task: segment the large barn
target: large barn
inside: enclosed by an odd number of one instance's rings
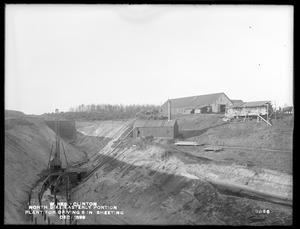
[[[140,136],[145,137],[152,136],[158,138],[173,139],[177,137],[178,133],[178,125],[176,120],[138,120],[134,123],[133,130],[133,137],[136,138]]]
[[[186,97],[182,98],[170,99],[171,105],[171,112],[174,113],[183,113],[187,114],[198,113],[225,113],[227,107],[233,104],[233,102],[222,92],[223,93],[218,93],[202,95]],[[168,109],[168,101],[166,101],[162,106],[162,110],[166,113]]]

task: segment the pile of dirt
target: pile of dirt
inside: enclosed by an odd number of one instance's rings
[[[218,194],[216,189],[198,177],[210,176],[215,179],[218,173],[232,174],[233,168],[231,172],[221,171],[221,165],[217,168],[210,168],[208,163],[203,168],[196,164],[192,167],[183,163],[177,158],[173,152],[166,151],[154,146],[141,151],[133,149],[120,150],[117,154],[118,159],[113,160],[109,157],[103,155],[99,157],[99,161],[104,161],[103,166],[89,179],[75,190],[72,195],[72,200],[77,201],[96,202],[100,205],[117,206],[117,209],[125,213],[122,215],[114,215],[110,216],[102,215],[95,215],[87,216],[87,219],[80,221],[79,224],[209,224],[248,225],[269,225],[275,222],[283,225],[291,223],[291,212],[283,208],[279,207],[275,204],[236,197]],[[265,218],[257,222],[254,220],[259,217],[254,211],[258,209],[271,209],[273,217]],[[204,176],[196,173],[199,169],[203,172]],[[281,223],[275,216],[281,214]],[[192,175],[193,171],[198,176]],[[187,168],[191,168],[190,172]]]
[[[51,150],[51,148],[55,142],[55,134],[45,123],[42,119],[25,117],[5,120],[5,224],[15,224],[24,223],[26,220],[24,213],[25,207],[28,201],[28,193],[32,185],[38,177],[38,174],[47,167],[48,162]],[[68,162],[73,163],[81,160],[84,154],[73,147],[66,142],[62,140],[67,154]],[[63,162],[63,166],[66,166],[64,159]]]

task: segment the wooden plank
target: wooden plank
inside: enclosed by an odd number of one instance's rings
[[[194,146],[201,145],[196,142],[181,141],[180,142],[176,142],[175,145],[182,146]]]
[[[274,194],[256,190],[245,185],[241,184],[228,183],[220,180],[210,179],[212,178],[208,178],[205,180],[221,191],[229,191],[233,193],[236,193],[240,195],[243,195],[245,198],[254,199],[276,203],[283,204],[288,206],[292,206],[293,202],[292,203],[292,199],[287,198],[287,197]]]
[[[214,147],[207,147],[203,149],[206,151],[212,151],[217,152],[221,150],[222,150],[222,148]]]
[[[269,121],[264,119],[263,117],[258,114],[258,118],[259,117],[269,125],[272,126],[272,125]]]

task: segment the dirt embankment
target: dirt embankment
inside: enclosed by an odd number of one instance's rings
[[[275,204],[264,199],[250,198],[229,195],[219,192],[221,180],[239,190],[250,190],[250,197],[255,191],[279,197],[288,200],[292,199],[292,177],[287,174],[256,168],[250,169],[245,166],[205,160],[196,160],[192,158],[171,150],[166,146],[150,143],[143,139],[131,139],[120,141],[122,134],[131,127],[129,122],[118,126],[118,130],[111,135],[112,139],[99,153],[93,156],[87,166],[91,168],[97,168],[92,176],[74,190],[72,197],[74,201],[98,202],[99,205],[106,205],[115,206],[125,214],[121,216],[92,215],[80,223],[87,224],[193,224],[265,225],[278,224],[290,225],[292,216],[291,208]],[[262,215],[255,212],[262,209],[271,211],[270,215]],[[101,130],[90,126],[91,134],[96,135]],[[211,184],[219,186],[214,188]]]
[[[55,133],[45,124],[44,120],[37,118],[21,117],[23,118],[14,118],[5,120],[5,221],[6,224],[20,224],[25,222],[24,213],[25,205],[28,201],[28,193],[32,185],[37,178],[40,172],[47,167],[51,149],[55,142]],[[62,140],[67,154],[68,162],[73,163],[82,160],[84,154],[63,140]],[[66,165],[64,158],[62,156],[63,165]]]
[[[23,117],[26,115],[22,112],[13,110],[5,110],[5,117],[6,119],[9,118]]]
[[[197,157],[200,152],[194,151],[183,153],[171,147],[170,143],[153,140],[124,138],[132,128],[133,120],[120,121],[76,122],[77,137],[65,143],[66,152],[73,152],[67,157],[71,161],[81,160],[83,156],[87,156],[89,160],[82,166],[94,171],[82,183],[72,191],[72,201],[98,202],[98,205],[116,206],[118,211],[122,211],[123,215],[86,215],[87,219],[79,220],[79,224],[191,224],[244,225],[290,225],[292,221],[292,211],[289,206],[274,204],[279,199],[292,201],[292,176],[284,172],[269,170],[264,164],[251,166],[240,164],[234,161],[207,159],[203,157]],[[27,201],[28,184],[32,184],[37,174],[47,166],[50,150],[55,138],[53,131],[42,120],[25,118],[6,120],[5,129],[5,223],[22,223],[23,210],[20,206],[22,202]],[[220,143],[220,138],[227,144],[233,144],[232,137],[237,140],[233,142],[240,146],[253,146],[251,140],[259,139],[255,146],[268,146],[265,142],[273,141],[274,136],[282,136],[282,140],[276,139],[283,148],[290,146],[290,140],[291,120],[283,120],[277,123],[273,121],[273,130],[262,123],[238,123],[226,124],[217,116],[183,116],[178,118],[179,128],[182,138],[195,140],[201,143],[212,144]],[[262,193],[274,197],[275,201],[266,200]],[[256,213],[263,210],[269,210],[268,214]],[[287,135],[276,135],[280,129]],[[269,136],[263,140],[256,136]],[[235,134],[240,131],[239,135]]]
[[[273,126],[269,126],[264,122],[256,122],[256,120],[242,122],[234,121],[227,123],[222,120],[223,115],[216,115],[212,114],[208,115],[196,115],[184,116],[177,116],[180,133],[182,138],[197,141],[197,142],[212,145],[224,145],[248,147],[276,149],[289,150],[293,150],[293,139],[294,117],[290,115],[277,120],[273,119],[272,122]]]
[[[276,120],[272,120],[273,126],[269,126],[264,122],[257,123],[256,120],[241,122],[235,121],[228,123],[222,121],[222,115],[182,115],[177,117],[179,125],[179,130],[182,139],[189,141],[195,141],[205,146],[191,147],[181,146],[176,148],[180,150],[186,151],[196,156],[200,156],[210,158],[214,160],[218,160],[232,162],[240,165],[257,166],[263,168],[282,172],[292,174],[293,154],[293,137],[294,119],[292,115],[288,115]],[[208,146],[216,146],[221,147],[225,150],[217,153],[211,152],[207,152],[202,149]]]

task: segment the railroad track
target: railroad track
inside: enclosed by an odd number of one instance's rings
[[[60,183],[64,182],[63,174],[63,170],[58,173],[52,173],[45,171],[40,174],[39,173],[39,177],[37,180],[34,184],[29,194],[28,209],[30,205],[31,206],[40,206],[43,204],[42,201],[44,192],[45,192],[50,185],[54,185],[55,189]],[[109,162],[118,158],[121,155],[118,155],[118,157],[114,158],[113,157],[102,165],[103,161],[98,162],[94,168],[87,172],[87,176],[85,178],[82,182],[86,180],[97,170],[109,163]],[[89,159],[87,158],[83,160],[72,164],[71,167],[78,167],[85,163],[89,161]],[[53,225],[53,220],[54,219],[50,220],[49,216],[48,219],[45,212],[42,208],[41,210],[44,221],[47,219],[49,225],[52,222]],[[107,155],[107,156],[111,156],[111,155],[117,148],[122,142],[122,139]],[[37,218],[40,218],[39,215],[35,216],[36,215],[31,215],[31,222],[35,222],[36,225],[37,223]],[[51,177],[54,177],[52,176],[57,176],[57,178],[50,183]],[[133,130],[133,129],[123,138],[124,140]],[[54,220],[55,222],[59,222],[61,221]],[[72,223],[71,220],[69,220],[70,224]],[[77,224],[77,222],[75,219],[75,224]],[[135,121],[134,119],[133,122]]]
[[[63,223],[61,219],[60,220],[57,213],[57,211],[55,215],[47,215],[46,212],[41,206],[44,206],[49,205],[49,201],[43,198],[43,195],[46,190],[52,185],[56,188],[57,188],[59,184],[65,181],[63,170],[58,172],[56,172],[52,173],[48,172],[48,175],[42,174],[37,181],[36,181],[29,194],[28,210],[32,213],[34,208],[34,210],[39,210],[39,214],[32,214],[31,213],[30,218],[31,222],[34,222],[34,224],[61,224]],[[73,221],[72,220],[72,216],[69,222],[71,224],[75,222]],[[33,209],[30,209],[29,206],[33,207]],[[54,195],[55,197],[56,199],[56,195]],[[66,225],[66,221],[65,219],[65,223]],[[55,177],[54,179],[52,178]]]

